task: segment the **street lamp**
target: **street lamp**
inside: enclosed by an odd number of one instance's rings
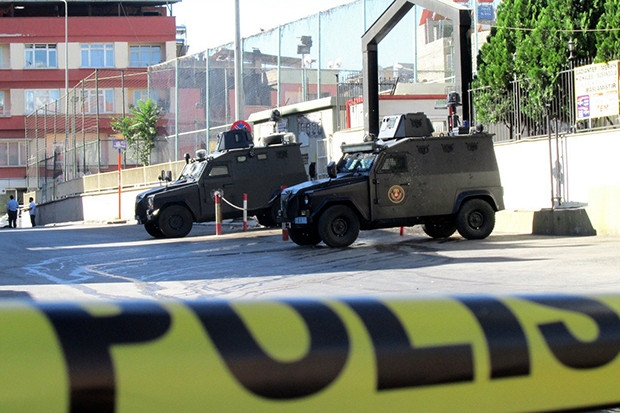
[[[570,121],[569,119],[570,125],[569,126],[572,131],[576,130],[576,122],[575,99],[575,91],[574,74],[575,70],[576,50],[575,43],[572,36],[568,42],[569,60],[570,69],[569,82],[569,89]]]

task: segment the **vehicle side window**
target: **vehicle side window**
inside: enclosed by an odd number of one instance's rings
[[[407,171],[407,160],[405,154],[394,154],[392,155],[388,155],[385,159],[379,171],[381,173],[401,173]]]
[[[215,165],[215,167],[214,165],[209,173],[209,176],[225,176],[229,175],[228,165]]]

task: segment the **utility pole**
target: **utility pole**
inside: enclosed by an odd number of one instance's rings
[[[244,107],[243,62],[243,54],[241,37],[240,32],[240,0],[235,0],[235,48],[234,52],[235,74],[235,120],[239,120],[244,119]]]

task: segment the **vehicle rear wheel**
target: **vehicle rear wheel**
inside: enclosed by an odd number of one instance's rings
[[[191,212],[186,208],[179,205],[171,205],[161,211],[158,219],[159,227],[164,237],[171,238],[178,238],[186,236],[191,230],[193,222]]]
[[[360,226],[357,215],[348,207],[343,205],[335,205],[327,209],[321,216],[319,220],[318,231],[319,236],[328,246],[336,248],[342,248],[351,245],[357,238],[359,234]]]
[[[317,232],[313,229],[308,229],[290,228],[288,231],[290,239],[296,244],[302,246],[312,246],[316,245],[321,242],[321,239]]]
[[[453,222],[447,219],[441,220],[436,220],[428,222],[423,225],[423,231],[429,236],[436,239],[447,238],[454,234],[456,231],[456,227]]]
[[[159,228],[159,227],[156,222],[152,221],[149,221],[144,224],[145,229],[150,236],[157,238],[161,238],[164,236]]]
[[[472,199],[463,203],[458,213],[456,222],[458,231],[460,235],[467,239],[483,239],[489,236],[493,230],[495,225],[495,211],[489,203],[480,199]]]

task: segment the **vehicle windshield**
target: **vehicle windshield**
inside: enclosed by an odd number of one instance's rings
[[[374,153],[365,153],[359,152],[357,153],[348,153],[343,156],[338,165],[338,172],[362,172],[369,171],[377,155]]]
[[[195,180],[199,178],[207,162],[203,161],[204,162],[193,162],[185,165],[178,179],[179,181],[184,180]]]

